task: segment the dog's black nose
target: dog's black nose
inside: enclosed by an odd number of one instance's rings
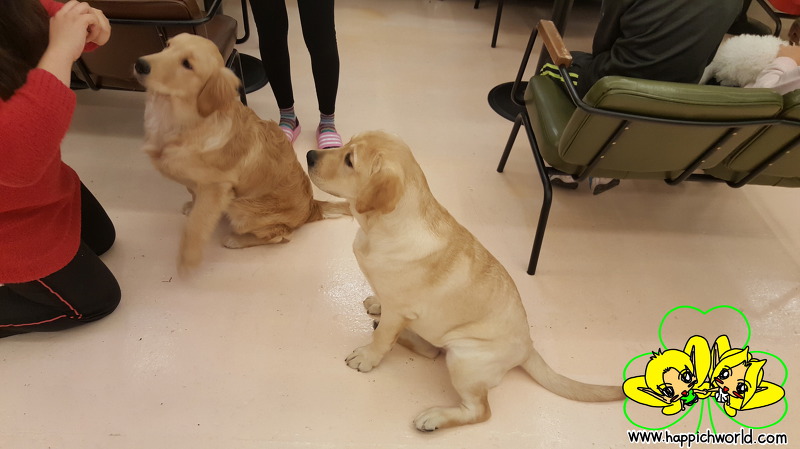
[[[318,158],[318,154],[316,150],[310,150],[312,151],[308,151],[306,156],[307,160],[308,167],[310,168],[314,166]]]
[[[149,64],[144,59],[140,58],[135,62],[134,69],[137,74],[141,74],[145,75],[150,73],[151,68]]]

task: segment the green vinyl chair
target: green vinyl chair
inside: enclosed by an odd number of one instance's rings
[[[553,23],[543,19],[532,32],[512,92],[512,100],[523,109],[516,118],[497,170],[502,172],[520,127],[525,127],[543,187],[543,199],[527,273],[535,274],[552,201],[552,187],[548,177],[553,174],[570,175],[578,182],[591,176],[624,179],[655,179],[675,185],[687,180],[720,180],[725,178],[701,172],[723,164],[745,149],[758,145],[764,134],[778,122],[783,106],[783,97],[769,89],[747,89],[662,82],[614,76],[603,78],[581,100],[572,84],[565,84],[546,76],[536,75],[531,78],[523,92],[522,78],[537,36],[541,35],[546,49],[564,79],[569,79],[568,69],[572,59]],[[731,171],[740,167],[731,164]]]

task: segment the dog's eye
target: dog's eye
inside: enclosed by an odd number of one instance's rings
[[[351,158],[351,154],[353,153],[347,153],[345,156],[344,161],[347,166],[352,168],[353,166]]]
[[[188,59],[184,59],[182,62],[183,67],[184,67],[187,69],[192,70],[193,68],[191,64]]]

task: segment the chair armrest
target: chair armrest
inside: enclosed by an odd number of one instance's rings
[[[573,59],[571,53],[566,47],[560,34],[552,21],[546,20],[541,20],[538,25],[538,30],[542,35],[544,45],[553,62],[558,66],[563,66],[567,68],[571,66]]]

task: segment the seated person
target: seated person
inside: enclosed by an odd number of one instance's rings
[[[791,24],[790,30],[788,34],[788,38],[792,45],[800,45],[800,16]]]
[[[600,79],[605,76],[614,75],[662,81],[698,84],[705,67],[712,59],[722,39],[743,8],[743,0],[672,0],[664,2],[648,0],[603,0],[601,8],[602,15],[593,40],[592,53],[572,52],[573,63],[570,69],[573,75],[571,79],[581,97]],[[601,193],[617,185],[619,180],[607,178],[596,178],[589,181],[594,194]],[[571,176],[552,176],[553,185],[570,188],[577,188],[578,184]],[[542,74],[561,78],[556,67],[551,64],[544,64]]]
[[[14,0],[4,3],[0,21],[0,160],[0,308],[0,338],[27,332],[61,330],[97,320],[111,313],[120,301],[120,288],[114,276],[98,257],[114,243],[115,235],[113,224],[101,206],[72,169],[61,160],[60,144],[67,130],[77,97],[69,88],[71,67],[82,51],[104,44],[110,36],[110,27],[104,15],[86,3],[71,1],[64,4],[51,0]]]

